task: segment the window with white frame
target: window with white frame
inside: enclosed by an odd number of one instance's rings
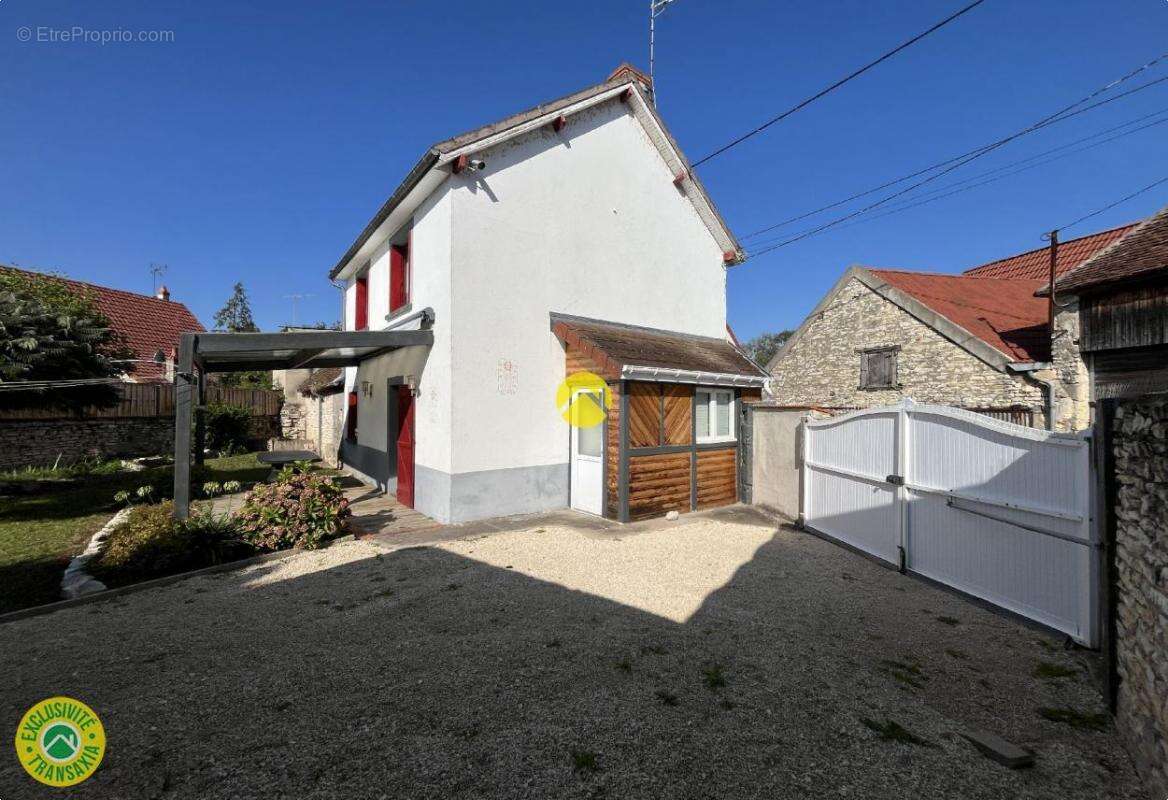
[[[735,441],[734,404],[734,393],[730,390],[701,388],[696,391],[695,414],[695,425],[697,444]]]

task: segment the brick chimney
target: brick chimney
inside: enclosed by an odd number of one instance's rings
[[[164,284],[157,289],[156,298],[163,301],[170,301],[170,293],[168,289]]]
[[[651,80],[646,74],[627,62],[622,62],[606,79],[605,83],[624,81],[630,78],[638,82],[646,89],[651,89]]]

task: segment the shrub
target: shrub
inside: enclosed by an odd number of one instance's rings
[[[341,532],[351,514],[348,501],[330,477],[318,473],[300,472],[285,467],[273,483],[256,485],[246,496],[243,507],[234,515],[242,534],[253,545],[264,550],[277,550],[295,547],[314,549],[320,547],[324,540]]]
[[[227,404],[212,404],[207,407],[205,414],[208,448],[224,455],[230,455],[245,451],[249,437],[250,419],[250,412],[247,407]]]
[[[120,585],[183,572],[233,560],[251,555],[255,550],[240,537],[234,522],[228,518],[201,514],[182,522],[173,518],[174,506],[170,501],[158,504],[134,506],[123,523],[112,531],[101,554],[90,563],[93,574],[110,585]]]

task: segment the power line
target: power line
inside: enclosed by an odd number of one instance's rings
[[[1044,156],[1073,146],[1149,118],[1166,113],[1166,109],[1092,135],[960,181],[955,182],[907,200],[903,203],[888,209],[883,213],[868,216],[838,227],[846,228],[854,225],[877,220],[961,193],[972,190],[1103,145],[1150,128],[1168,123],[1168,118],[1157,120],[1066,153],[1032,163],[1027,163]],[[778,238],[758,243],[763,246],[778,242]],[[1009,169],[1022,164],[1029,164],[1016,169]]]
[[[995,148],[997,143],[991,143],[891,180],[843,199],[765,227],[744,236],[743,240],[749,239],[792,223],[840,206],[903,182]],[[1140,85],[1112,97],[1102,100],[1069,113],[1055,115],[1045,123],[1037,124],[1020,135],[1024,135],[1065,121],[1079,115],[1168,81],[1168,75]],[[1081,103],[1153,66],[1168,56],[1167,52],[1124,77],[1093,93]]]
[[[982,157],[1012,141],[1042,128],[1124,96],[1120,95],[1076,111],[1076,107],[1080,106],[1157,63],[1168,56],[1167,52],[1150,62],[1096,90],[1085,97],[1032,125],[980,149],[930,176],[864,207],[785,240],[752,254],[759,256],[817,234],[879,207],[943,176],[977,159]],[[1168,79],[1164,77],[1137,88],[1145,88]]]
[[[986,0],[976,0],[930,28],[906,41],[843,78],[752,130],[693,163],[691,167],[697,167],[756,135],[861,75],[936,31],[952,22],[979,5]]]
[[[1058,228],[1059,231],[1065,230],[1105,212],[1125,202],[1158,186],[1168,182],[1168,177],[1165,177],[1093,212],[1079,218],[1072,222]]]

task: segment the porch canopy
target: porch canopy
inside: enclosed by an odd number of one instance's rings
[[[433,345],[433,335],[431,330],[414,330],[346,331],[291,331],[279,333],[186,333],[181,338],[175,380],[175,437],[174,500],[176,517],[183,519],[189,515],[192,436],[192,418],[197,416],[194,433],[196,460],[201,463],[204,450],[205,428],[202,415],[207,374],[257,370],[303,369],[355,366],[367,359],[402,348]]]

